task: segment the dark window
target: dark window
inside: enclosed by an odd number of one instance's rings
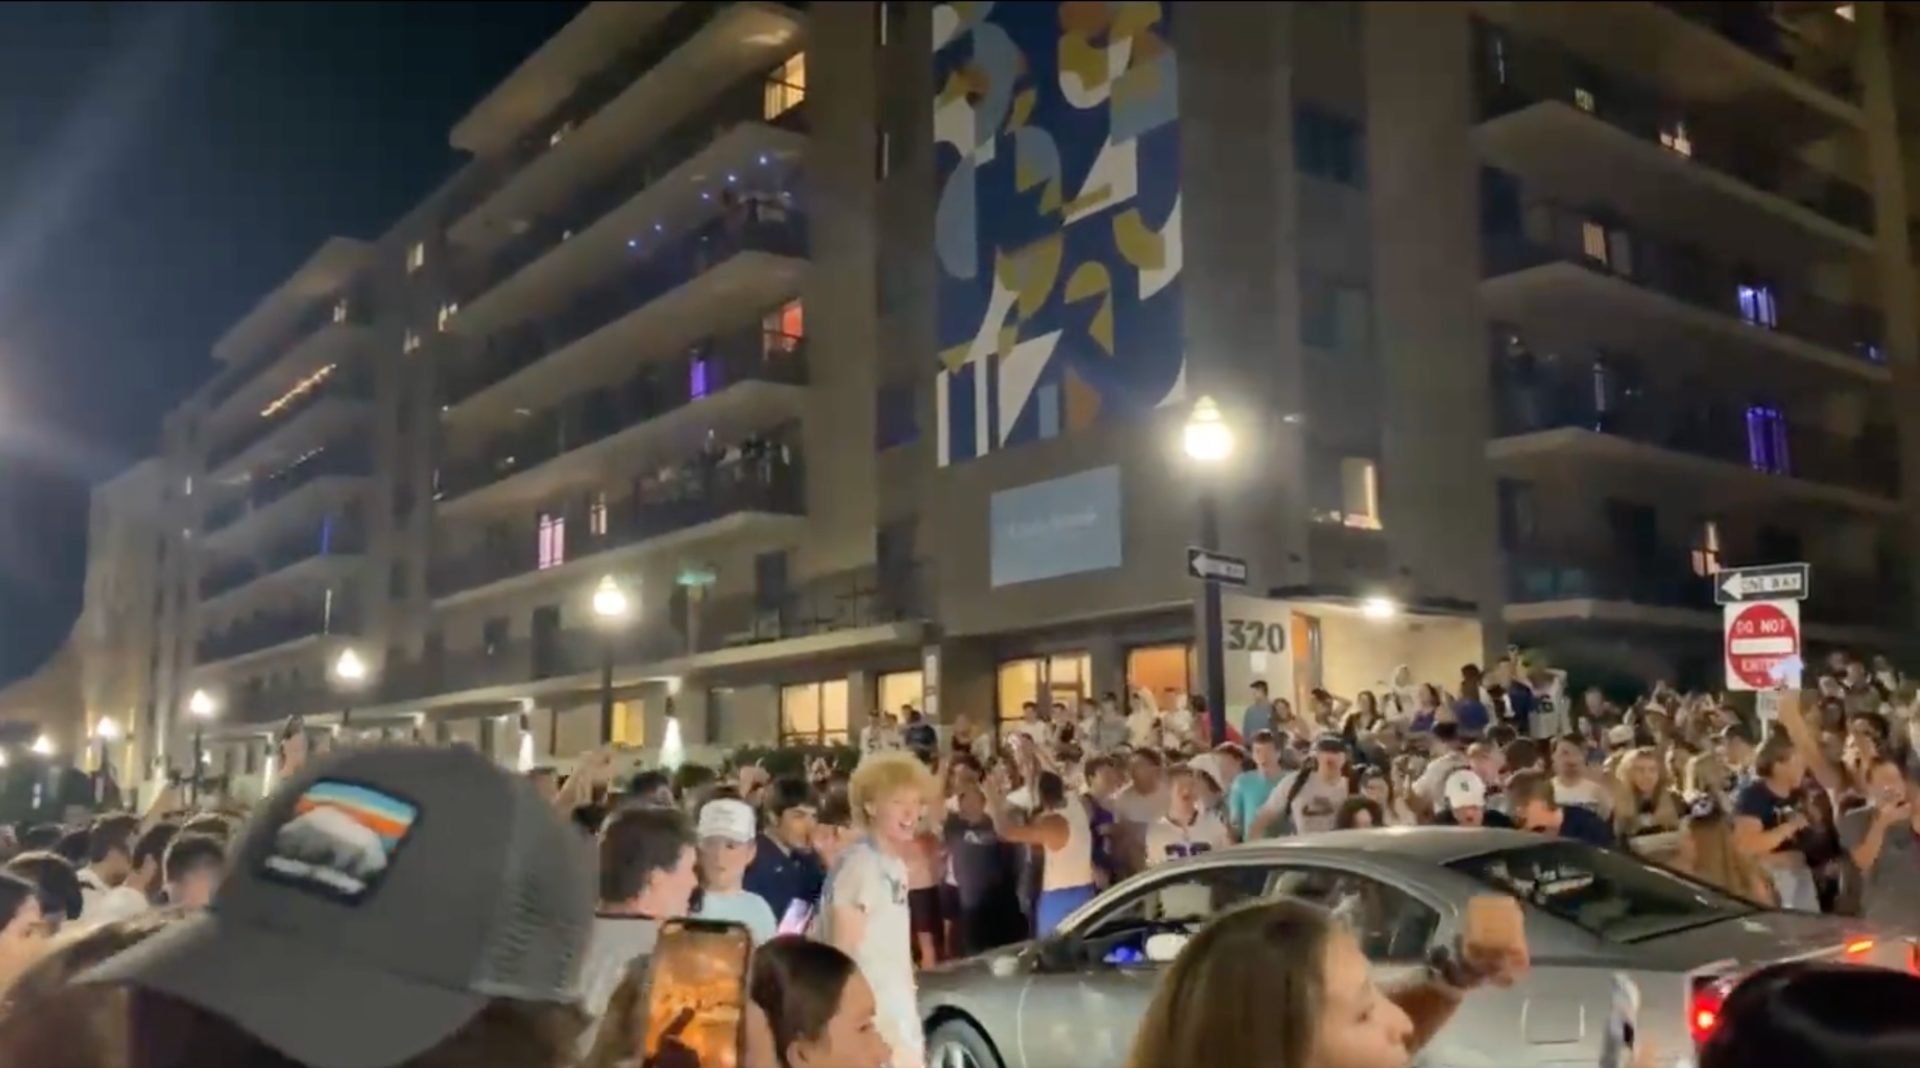
[[[413,489],[409,480],[402,477],[395,482],[393,489],[392,513],[394,518],[394,525],[398,528],[405,527],[411,514],[414,503]]]
[[[482,637],[483,650],[486,656],[492,657],[504,654],[509,632],[509,621],[501,616],[485,620],[483,624]]]
[[[538,606],[533,612],[531,622],[533,667],[535,678],[548,678],[560,671],[559,643],[560,629],[560,612],[557,605]]]
[[[389,579],[389,596],[394,599],[404,599],[407,595],[407,572],[405,560],[393,560],[390,566]]]
[[[756,605],[763,609],[778,608],[784,601],[788,592],[788,553],[782,550],[757,554],[754,561],[755,589]]]
[[[915,557],[916,522],[911,518],[881,523],[876,532],[876,559],[881,571],[890,573],[910,567]]]
[[[1529,482],[1503,478],[1498,484],[1500,535],[1503,548],[1510,549],[1524,548],[1532,544],[1537,533],[1534,485]]]
[[[1801,536],[1797,531],[1772,525],[1764,525],[1757,530],[1756,541],[1757,559],[1764,562],[1781,561],[1791,561],[1803,559],[1803,545]]]
[[[1606,521],[1611,537],[1612,544],[1619,546],[1630,559],[1643,561],[1652,560],[1658,555],[1658,524],[1656,511],[1649,505],[1609,498],[1604,504]]]
[[[880,387],[876,393],[876,449],[882,450],[912,443],[920,437],[915,391],[911,383]]]
[[[1361,125],[1355,120],[1323,110],[1315,105],[1305,102],[1296,105],[1294,135],[1297,167],[1303,173],[1356,188],[1365,187],[1364,137]]]
[[[1369,291],[1364,287],[1349,285],[1318,277],[1303,271],[1300,276],[1300,313],[1299,334],[1301,343],[1336,352],[1364,352],[1370,345],[1371,304]]]

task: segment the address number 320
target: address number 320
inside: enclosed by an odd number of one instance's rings
[[[1285,651],[1286,626],[1282,623],[1271,623],[1253,620],[1230,619],[1225,621],[1225,648],[1229,651],[1240,651],[1281,653]]]

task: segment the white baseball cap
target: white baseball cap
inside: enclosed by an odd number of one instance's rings
[[[1448,776],[1444,786],[1444,796],[1449,809],[1484,808],[1486,801],[1486,787],[1480,776],[1472,770],[1461,769]]]
[[[730,798],[720,798],[709,802],[700,809],[695,836],[702,839],[718,838],[741,843],[753,842],[756,834],[756,822],[753,809],[743,801]]]

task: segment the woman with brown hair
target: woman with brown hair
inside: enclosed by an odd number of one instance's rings
[[[1680,829],[1682,809],[1679,799],[1672,787],[1666,766],[1655,747],[1643,747],[1629,751],[1619,764],[1614,819],[1616,837],[1626,844],[1641,836],[1672,833]]]
[[[1487,909],[1471,908],[1464,951],[1436,954],[1427,981],[1389,992],[1374,985],[1368,961],[1353,933],[1324,909],[1294,900],[1267,902],[1227,912],[1203,929],[1183,950],[1164,976],[1140,1026],[1128,1062],[1129,1068],[1168,1068],[1191,1065],[1212,1068],[1404,1068],[1451,1016],[1465,993],[1484,982],[1507,986],[1526,971],[1528,960],[1521,917],[1512,898],[1486,898]]]
[[[1693,795],[1683,818],[1677,851],[1670,861],[1671,867],[1735,896],[1772,907],[1776,900],[1771,882],[1758,864],[1735,848],[1731,822],[1717,797],[1709,793]]]

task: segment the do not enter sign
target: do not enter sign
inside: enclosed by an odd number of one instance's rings
[[[1728,688],[1734,690],[1771,690],[1783,684],[1796,687],[1801,683],[1797,677],[1775,681],[1772,672],[1782,661],[1798,658],[1802,652],[1798,601],[1776,600],[1727,605],[1725,609],[1724,647]]]

